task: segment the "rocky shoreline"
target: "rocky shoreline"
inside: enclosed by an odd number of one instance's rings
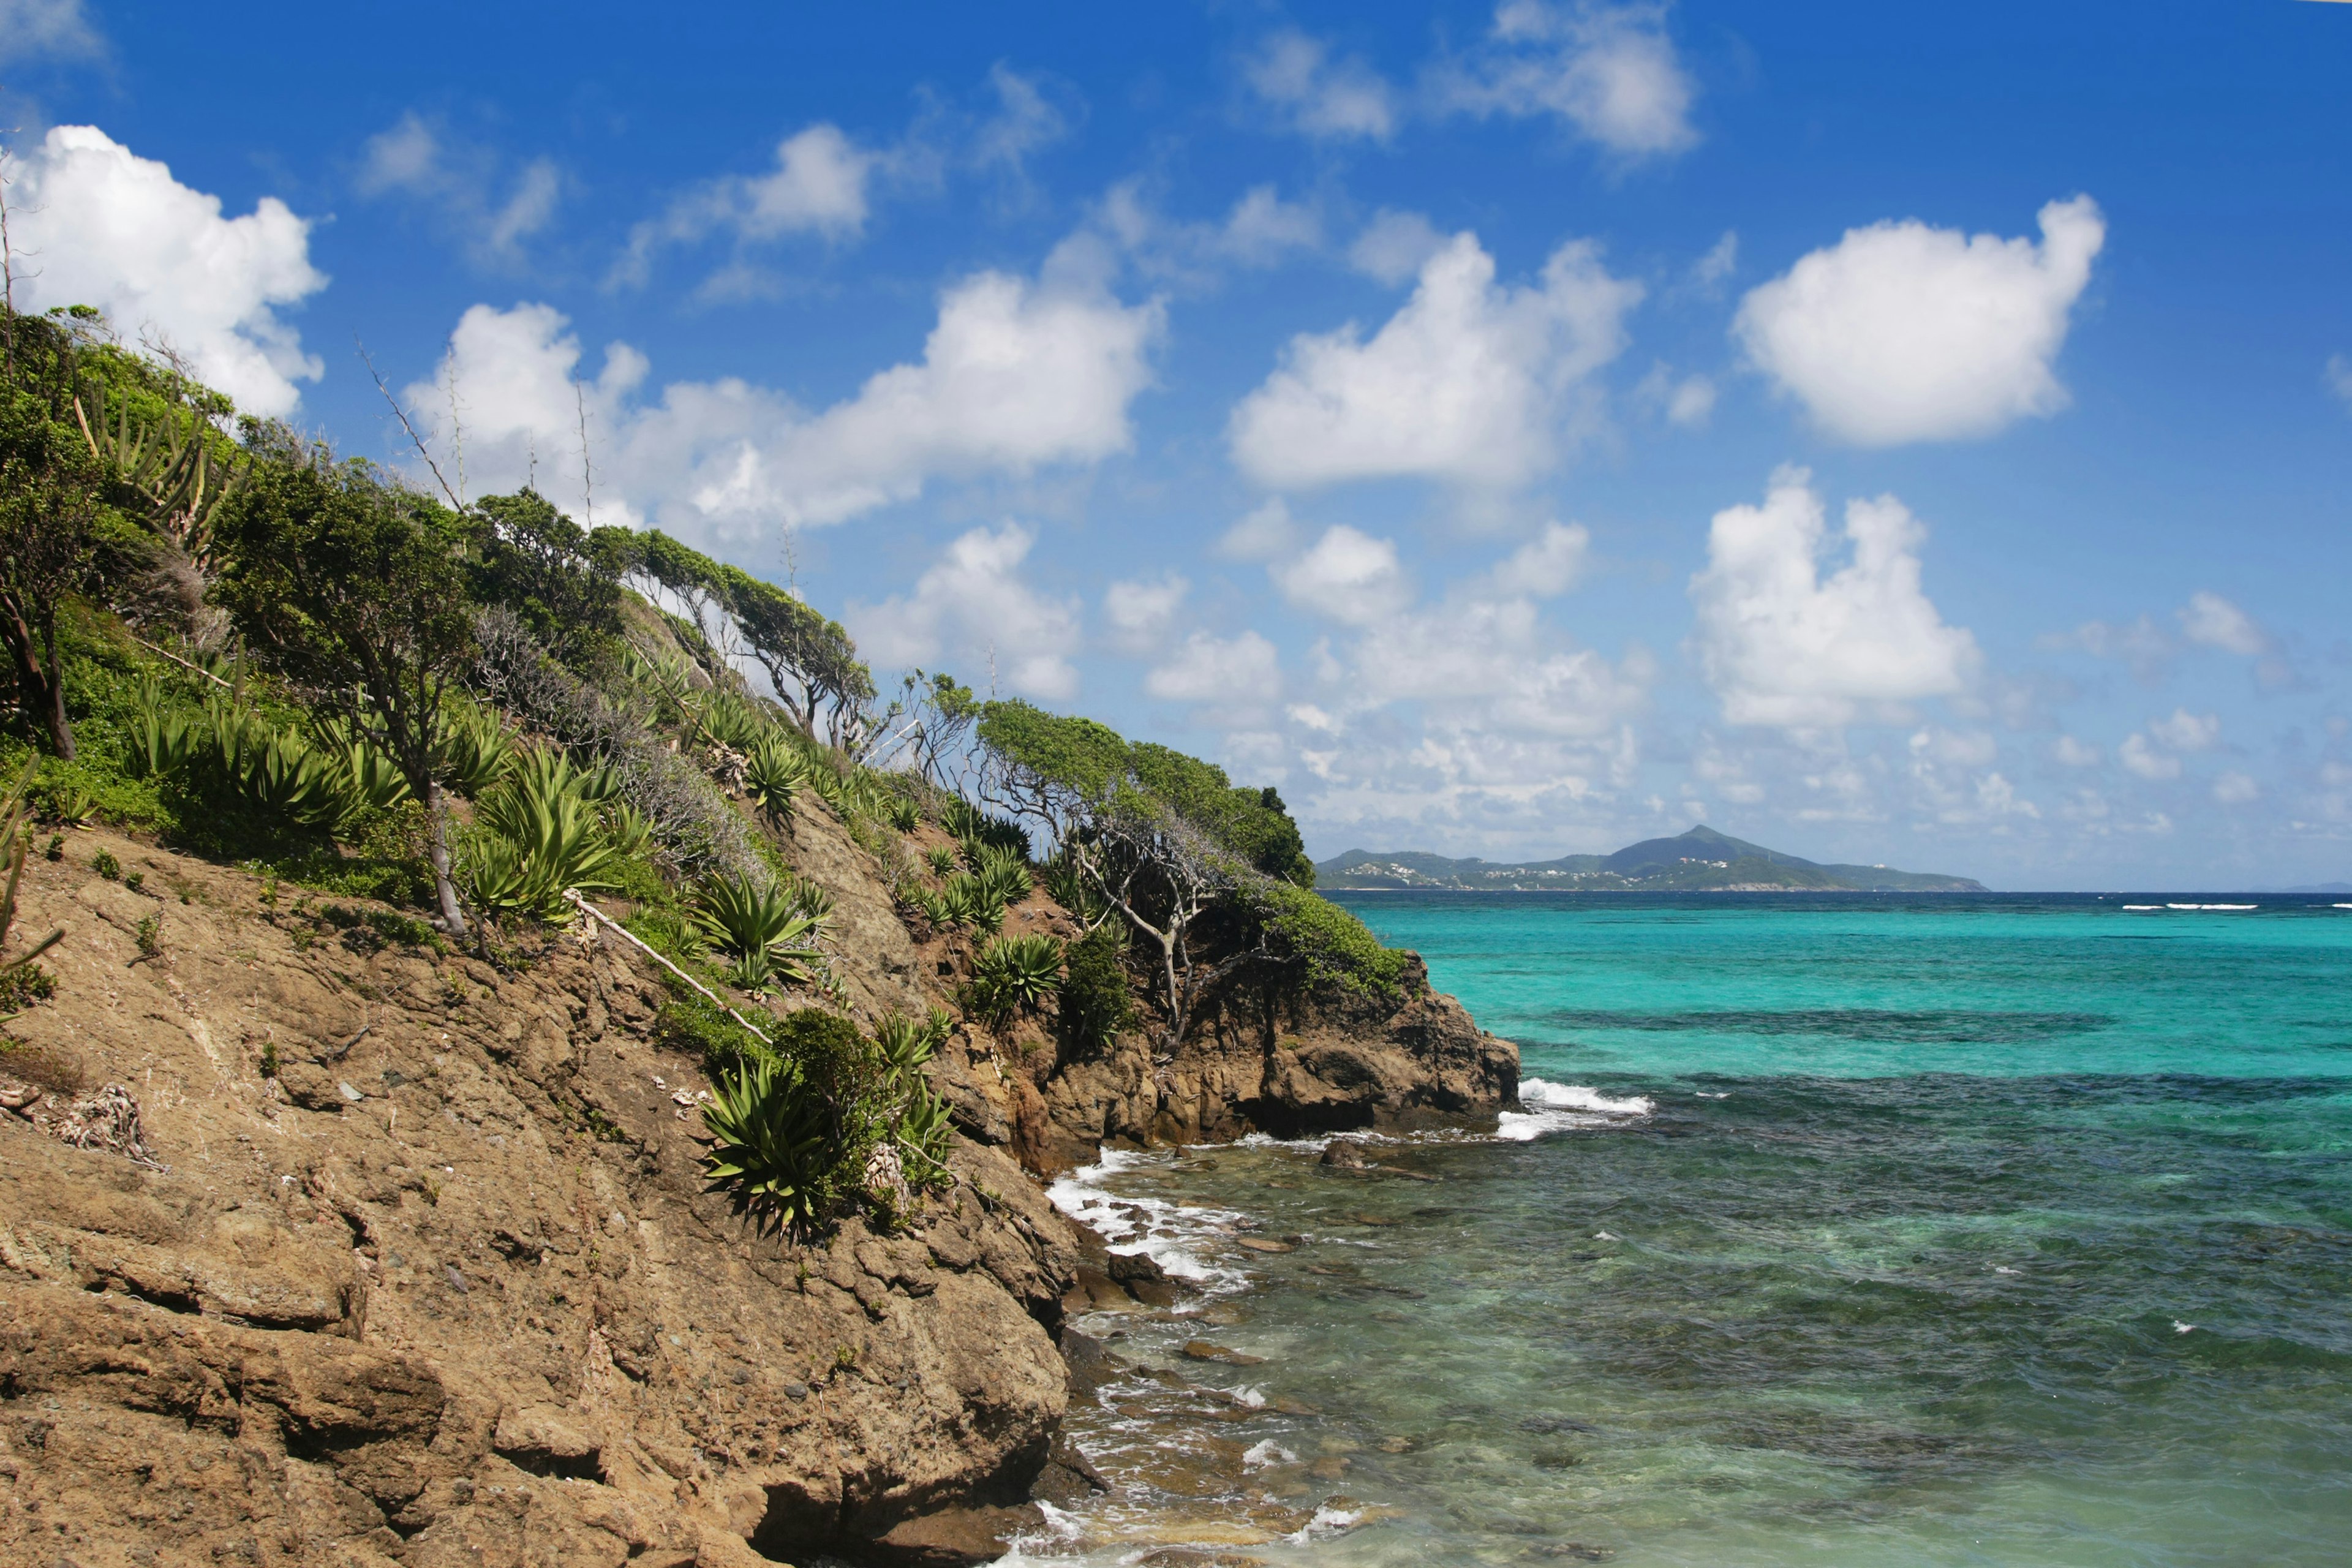
[[[1117,1145],[1212,1142],[1249,1132],[1412,1126],[1490,1113],[1517,1086],[1517,1056],[1413,973],[1402,1005],[1306,1007],[1236,992],[1169,1061],[1135,1036],[1095,1059],[1069,1059],[1034,1025],[997,1037],[960,1033],[929,1069],[957,1114],[954,1189],[887,1234],[856,1216],[805,1249],[753,1235],[698,1180],[700,1065],[655,1037],[659,975],[621,944],[565,938],[511,971],[384,937],[362,910],[106,833],[85,833],[26,873],[21,921],[71,932],[51,955],[58,996],[10,1023],[19,1047],[0,1068],[0,1558],[100,1565],[197,1563],[752,1564],[831,1553],[886,1565],[982,1562],[1042,1517],[1032,1499],[1076,1500],[1105,1483],[1062,1431],[1071,1393],[1098,1363],[1066,1321],[1108,1289],[1137,1303],[1171,1286],[1116,1259],[1053,1207],[1039,1182]],[[950,954],[910,936],[864,854],[820,811],[792,829],[791,859],[835,896],[836,968],[857,1016],[943,1000],[959,978]],[[110,1083],[133,1098],[147,1165],[102,1139],[73,1148],[58,1128]],[[1062,930],[1069,918],[1040,893],[1008,914],[1007,930]],[[100,847],[121,862],[121,880],[91,873]]]

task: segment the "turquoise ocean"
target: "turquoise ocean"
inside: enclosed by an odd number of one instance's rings
[[[1603,1560],[1633,1564],[2334,1565],[2352,1561],[2352,910],[2308,898],[1605,896],[1341,895],[1385,941],[1421,951],[1437,984],[1524,1051],[1525,1101],[1494,1134],[1363,1142],[1370,1173],[1320,1163],[1321,1142],[1117,1154],[1057,1185],[1057,1200],[1189,1284],[1179,1310],[1087,1317],[1132,1370],[1074,1407],[1071,1428],[1115,1485],[1109,1497],[1064,1511],[1024,1556],[1112,1563],[1159,1550],[1339,1565]]]

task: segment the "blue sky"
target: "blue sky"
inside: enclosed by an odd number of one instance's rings
[[[597,521],[656,522],[841,615],[881,668],[939,668],[1201,752],[1285,791],[1318,856],[1360,845],[1515,858],[1605,848],[1698,821],[1806,855],[1965,872],[2006,887],[2242,887],[2352,878],[2352,637],[2344,615],[2352,449],[2351,5],[2279,0],[2204,5],[1508,5],[702,8],[688,26],[608,6],[244,6],[236,17],[89,0],[0,0],[16,293],[37,306],[86,300],[184,353],[243,400],[393,462],[408,460],[352,344],[365,345],[477,494],[528,479],[578,511],[584,418]]]

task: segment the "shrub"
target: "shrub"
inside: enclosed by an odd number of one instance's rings
[[[92,868],[101,879],[111,881],[119,879],[121,873],[120,860],[108,849],[102,847],[95,852],[91,863]]]
[[[972,978],[966,989],[973,1012],[992,1024],[1003,1025],[1018,1013],[1033,1012],[1055,991],[1063,974],[1064,945],[1052,936],[1036,933],[992,939],[984,946],[975,960]]]
[[[1119,928],[1106,922],[1066,950],[1064,976],[1057,993],[1057,1013],[1066,1038],[1074,1046],[1096,1054],[1108,1049],[1134,1021],[1131,995],[1122,963]]]
[[[1407,960],[1404,951],[1384,947],[1353,914],[1318,894],[1286,882],[1269,879],[1254,883],[1246,893],[1255,914],[1264,926],[1271,945],[1277,952],[1299,963],[1301,985],[1308,991],[1331,990],[1384,997],[1394,995]]]

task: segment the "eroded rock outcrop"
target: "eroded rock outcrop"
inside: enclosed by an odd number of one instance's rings
[[[11,1026],[38,1058],[132,1090],[160,1169],[59,1142],[36,1118],[65,1094],[17,1080],[0,1141],[0,1560],[29,1563],[744,1563],[843,1550],[879,1562],[956,1563],[992,1553],[1049,1457],[1066,1394],[1054,1333],[1076,1258],[1074,1234],[1005,1152],[966,1142],[954,1155],[959,1182],[899,1234],[874,1235],[857,1219],[805,1251],[751,1233],[697,1178],[698,1064],[650,1042],[659,988],[634,952],[564,942],[520,973],[354,936],[263,905],[257,879],[117,838],[78,835],[64,864],[33,863],[20,919],[72,931],[51,955],[58,995]],[[907,948],[898,975],[875,966],[854,982],[876,1000],[920,998]],[[137,893],[79,868],[101,843],[145,883]],[[136,925],[160,917],[161,952],[142,957]]]

